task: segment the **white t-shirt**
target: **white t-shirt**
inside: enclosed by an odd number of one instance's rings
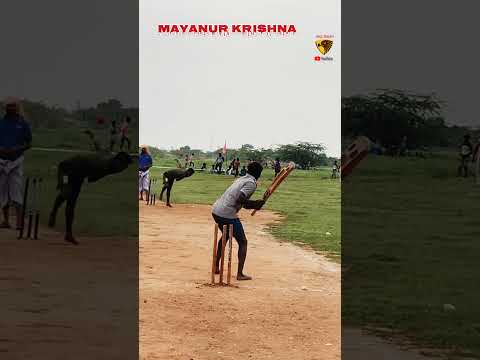
[[[233,183],[213,205],[212,213],[218,216],[229,219],[234,219],[238,217],[237,215],[238,211],[243,207],[239,202],[240,193],[243,193],[248,200],[255,191],[257,186],[255,178],[252,175],[248,174],[243,177],[239,178],[235,181]]]

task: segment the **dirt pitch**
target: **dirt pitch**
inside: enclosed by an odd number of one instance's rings
[[[138,266],[138,252],[136,239],[78,237],[81,244],[77,246],[64,242],[62,233],[40,228],[40,240],[16,240],[16,230],[0,229],[0,359],[10,360],[103,359],[108,360],[135,359],[138,353],[138,322],[137,301],[138,279],[136,270]]]
[[[245,272],[254,277],[253,281],[243,282],[233,281],[232,287],[213,287],[209,285],[213,238],[213,224],[209,206],[195,205],[176,205],[172,210],[158,203],[155,207],[140,205],[140,356],[141,360],[168,359],[177,360],[268,359],[288,359],[321,360],[340,359],[340,266],[331,262],[309,250],[291,244],[278,241],[266,232],[267,225],[280,219],[275,214],[265,211],[258,212],[254,217],[243,211],[241,215],[249,242],[249,246]],[[234,252],[233,272],[236,272],[236,242]]]

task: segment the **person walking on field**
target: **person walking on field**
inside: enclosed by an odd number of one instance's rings
[[[193,161],[194,159],[194,153],[191,153],[188,158],[188,167],[195,168],[195,165]]]
[[[32,135],[30,127],[28,123],[21,114],[20,102],[15,99],[8,99],[5,104],[5,116],[0,121],[0,204],[3,214],[3,220],[0,224],[0,228],[10,228],[9,210],[11,205],[16,209],[16,226],[18,230],[22,223],[23,189],[23,172],[24,152],[31,147]]]
[[[127,116],[121,128],[121,134],[120,151],[124,151],[123,150],[125,143],[127,144],[127,152],[130,152],[131,142],[129,136],[129,128],[131,121],[131,117]]]
[[[221,153],[219,153],[217,158],[215,162],[215,170],[219,175],[222,171],[223,163],[225,159]]]
[[[251,162],[247,168],[247,174],[243,177],[237,179],[233,183],[214,204],[212,210],[212,216],[214,220],[219,226],[220,230],[223,231],[223,225],[228,225],[233,224],[233,234],[239,246],[238,255],[238,263],[237,280],[250,280],[253,278],[244,274],[243,271],[247,254],[247,239],[241,222],[237,214],[241,208],[259,210],[264,204],[265,200],[249,200],[257,188],[257,181],[260,177],[264,167],[258,162]],[[218,243],[216,262],[216,273],[220,273],[219,264],[222,254],[221,238]],[[228,239],[230,234],[226,234]]]
[[[143,193],[147,198],[147,192],[149,192],[150,183],[150,179],[149,170],[153,164],[152,158],[150,155],[146,146],[141,148],[141,152],[139,156],[139,196],[140,200],[144,200],[143,197]]]
[[[333,165],[332,170],[331,179],[337,179],[338,177],[339,172],[339,168],[337,160],[335,160]]]
[[[469,136],[468,134],[464,136],[464,140],[461,145],[460,150],[460,165],[459,165],[457,174],[459,177],[462,176],[462,171],[464,177],[468,177],[468,162],[473,152],[473,147],[470,141],[470,134]]]
[[[274,164],[275,178],[279,174],[281,170],[281,166],[280,159],[277,157]]]
[[[239,158],[237,157],[234,161],[233,169],[235,178],[238,177],[239,174],[240,162]]]
[[[185,178],[192,176],[195,172],[193,168],[189,168],[187,169],[174,169],[167,171],[163,175],[163,187],[160,196],[160,200],[163,201],[163,195],[166,189],[167,193],[167,199],[166,206],[172,207],[170,200],[171,192],[173,185],[175,181],[179,181]]]

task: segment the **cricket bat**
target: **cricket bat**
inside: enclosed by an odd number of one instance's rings
[[[263,200],[266,202],[268,199],[275,191],[278,187],[289,175],[295,168],[295,164],[294,162],[290,162],[287,166],[288,167],[283,168],[273,180],[270,186],[268,187],[263,196]],[[256,209],[252,211],[251,215],[254,216],[257,211]]]
[[[370,141],[367,137],[361,136],[356,139],[345,151],[342,155],[341,164],[341,177],[342,179],[349,175],[358,164],[366,157],[370,150]]]

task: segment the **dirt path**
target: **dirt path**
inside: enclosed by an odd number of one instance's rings
[[[244,282],[233,281],[234,287],[209,287],[213,226],[209,206],[196,205],[176,205],[172,210],[163,206],[149,207],[141,204],[140,212],[140,358],[144,360],[165,359],[179,360],[264,359],[287,359],[320,360],[340,359],[340,267],[309,251],[287,243],[280,243],[265,231],[265,226],[279,219],[273,214],[262,210],[254,218],[245,212],[241,213],[249,243],[249,250],[245,271],[254,277],[254,281]],[[232,270],[236,272],[236,255]]]
[[[137,241],[133,239],[109,238],[89,238],[80,236],[81,246],[74,246],[64,242],[62,234],[44,229],[40,230],[41,240],[17,240],[15,230],[0,229],[0,359],[18,360],[23,359],[46,360],[67,359],[71,360],[100,359],[110,360],[135,359],[138,352],[138,319],[137,306],[138,280],[137,275],[138,263]]]

